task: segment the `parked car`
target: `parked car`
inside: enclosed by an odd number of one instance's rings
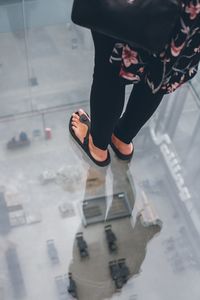
[[[48,254],[50,259],[53,264],[58,264],[59,262],[58,252],[55,246],[54,241],[53,239],[48,239],[46,243],[47,243],[47,248]]]
[[[126,264],[126,260],[127,259],[123,258],[118,260],[118,264],[120,269],[120,273],[123,280],[124,285],[127,281],[129,277],[130,273],[130,271],[127,265]]]
[[[117,240],[116,236],[112,230],[112,226],[110,225],[106,225],[105,228],[106,239],[107,241],[108,247],[110,251],[111,252],[115,252],[117,250],[117,246],[116,242]]]
[[[72,277],[72,273],[69,273],[68,276],[69,280],[68,293],[73,297],[77,299],[78,299],[77,290],[77,288],[76,283]]]
[[[20,148],[25,146],[29,146],[31,143],[30,139],[28,137],[27,133],[22,131],[19,135],[19,138],[17,139],[14,137],[10,138],[12,139],[8,141],[7,145],[7,149],[12,149],[10,150]]]
[[[110,261],[109,264],[110,273],[112,278],[115,283],[115,285],[117,289],[121,289],[123,286],[123,280],[121,276],[120,268],[117,262],[118,261]]]
[[[64,279],[62,275],[57,276],[55,278],[55,282],[58,294],[61,295],[66,295],[67,293],[67,284]]]
[[[83,233],[82,232],[78,232],[76,235],[76,238],[77,244],[81,258],[87,257],[89,256],[88,247],[88,246],[86,242],[83,237]]]

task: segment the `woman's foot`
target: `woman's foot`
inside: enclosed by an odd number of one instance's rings
[[[132,142],[128,144],[127,144],[123,142],[119,139],[113,134],[112,135],[110,144],[112,149],[118,158],[124,161],[130,161],[133,155],[134,151],[134,147]]]
[[[111,140],[114,145],[117,149],[122,155],[128,155],[126,156],[132,155],[132,154],[134,150],[133,143],[131,143],[127,144],[123,142],[119,139],[113,134],[112,135]]]
[[[84,115],[89,119],[88,115],[81,109],[80,108],[77,115],[77,113],[73,113],[72,115],[71,122],[72,128],[76,136],[80,141],[83,145],[84,141],[85,136],[86,137],[88,130],[88,125],[87,125],[80,120],[80,118],[83,114]],[[97,147],[93,144],[92,136],[89,133],[89,144],[88,142],[89,151],[91,155],[96,161],[101,162],[105,161],[108,157],[108,150],[103,150]]]

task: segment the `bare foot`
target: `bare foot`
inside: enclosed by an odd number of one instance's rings
[[[72,128],[74,131],[76,135],[81,142],[82,144],[84,141],[84,139],[87,133],[88,127],[88,126],[80,121],[80,117],[83,113],[84,114],[88,117],[85,112],[81,109],[79,109],[79,115],[75,113],[72,114]],[[108,155],[108,152],[109,151],[100,149],[93,144],[92,136],[90,134],[89,137],[89,149],[90,153],[94,159],[98,161],[102,161],[106,160]]]
[[[123,142],[119,139],[118,139],[113,133],[111,138],[112,142],[115,146],[121,153],[125,155],[129,155],[133,152],[134,148],[132,143],[127,144]]]

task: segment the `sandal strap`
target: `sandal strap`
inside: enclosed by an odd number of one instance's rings
[[[88,117],[84,114],[83,114],[80,116],[79,117],[80,122],[81,122],[88,126],[89,129],[90,127],[90,121]]]
[[[90,129],[88,126],[87,132],[85,138],[84,136],[83,144],[85,148],[88,148],[89,140]]]

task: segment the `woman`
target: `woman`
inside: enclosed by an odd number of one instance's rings
[[[91,118],[81,109],[73,114],[70,120],[69,127],[71,134],[91,159],[95,163],[100,166],[107,166],[110,162],[110,155],[108,149],[109,143],[118,157],[123,160],[130,160],[133,154],[134,149],[132,141],[142,127],[155,111],[163,98],[164,94],[170,93],[174,91],[184,83],[191,79],[196,74],[200,57],[200,4],[199,0],[182,0],[182,12],[171,39],[160,54],[151,54],[146,51],[139,49],[135,49],[129,45],[98,33],[92,32],[95,50],[95,62],[92,87],[90,97],[90,110]],[[127,106],[122,116],[121,115],[123,109],[125,97],[125,86],[129,83],[134,83],[133,88],[129,98]]]

